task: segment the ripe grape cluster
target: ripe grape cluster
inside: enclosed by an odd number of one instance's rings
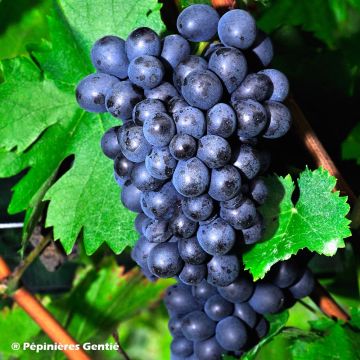
[[[101,146],[105,155],[113,160],[115,179],[122,188],[121,201],[125,207],[138,214],[134,224],[140,236],[131,255],[149,279],[177,277],[178,285],[169,289],[166,302],[171,315],[170,325],[178,320],[171,351],[175,359],[218,359],[225,351],[242,351],[252,343],[249,339],[258,339],[266,333],[267,323],[261,315],[278,311],[299,293],[291,294],[291,290],[282,291],[297,281],[301,272],[308,274],[302,267],[295,267],[296,277],[284,285],[271,282],[253,283],[244,273],[241,263],[241,254],[243,247],[261,241],[264,229],[263,219],[257,208],[265,202],[269,191],[261,175],[269,168],[270,158],[263,146],[263,139],[276,139],[286,134],[291,124],[291,114],[283,102],[289,91],[288,79],[279,70],[266,68],[273,58],[273,47],[270,39],[258,29],[252,16],[244,10],[231,10],[220,18],[216,10],[207,5],[192,5],[181,12],[177,20],[178,34],[168,35],[161,39],[152,29],[143,27],[134,30],[125,40],[111,34],[96,41],[91,50],[91,60],[97,71],[81,80],[76,89],[76,99],[82,108],[91,112],[108,112],[114,117],[122,120],[122,124],[109,129],[102,137]],[[194,42],[209,42],[203,56],[191,54]],[[288,261],[279,265],[286,277],[290,276]],[[299,294],[309,293],[312,281],[305,278],[307,289]]]
[[[215,287],[204,280],[197,285],[191,286],[179,283],[168,288],[165,297],[165,303],[170,317],[169,324],[169,329],[173,338],[171,345],[172,360],[220,360],[223,354],[240,356],[256,344],[266,335],[269,329],[269,324],[264,315],[278,312],[292,306],[296,300],[308,295],[314,286],[314,280],[311,273],[306,267],[302,266],[293,259],[276,265],[264,279],[255,283],[243,272],[235,282],[225,287]]]

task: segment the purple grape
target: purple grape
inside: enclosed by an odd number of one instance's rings
[[[208,318],[204,312],[200,311],[194,311],[184,316],[183,321],[182,327],[183,335],[188,339],[195,342],[204,340],[209,338],[214,335],[215,331],[215,322]]]
[[[205,313],[206,313],[209,318],[215,321],[219,321],[226,317],[231,315],[233,313],[234,309],[234,305],[226,300],[221,296],[217,294],[209,298],[206,302],[204,308]]]
[[[254,293],[253,294],[249,301],[250,306],[259,314],[264,314],[275,313],[281,310],[283,306],[285,300],[284,293],[276,286],[272,284],[265,282],[261,282],[256,284]]]
[[[275,69],[266,69],[261,71],[258,73],[264,74],[268,76],[272,82],[273,86],[273,91],[270,100],[275,101],[281,102],[285,100],[288,95],[289,91],[289,82],[286,76],[281,72]]]
[[[251,296],[254,290],[254,286],[252,281],[248,275],[241,275],[235,280],[226,286],[218,287],[218,291],[222,297],[229,301],[233,303],[242,303],[248,300]]]
[[[208,41],[212,39],[215,35],[217,31],[217,27],[219,20],[219,16],[215,9],[208,5],[199,4],[195,4],[188,7],[183,10],[180,14],[177,19],[177,28],[180,34],[187,39],[191,41],[196,42]]]
[[[144,92],[144,93],[147,98],[156,99],[166,102],[170,100],[172,98],[179,95],[177,91],[173,85],[167,82],[164,82],[158,86],[154,88],[149,90],[147,88]]]
[[[142,193],[140,190],[138,190],[129,180],[125,182],[121,192],[121,200],[124,206],[131,211],[139,213],[142,212],[141,204],[140,201]]]
[[[228,105],[224,103],[219,103],[214,106],[208,110],[207,115],[207,133],[211,135],[217,135],[226,138],[230,137],[234,132],[237,126],[237,121],[235,113],[233,109]]]
[[[141,191],[153,191],[158,189],[163,185],[164,181],[158,179],[152,176],[151,175],[147,169],[146,170],[145,162],[141,162],[143,163],[139,163],[135,164],[132,170],[131,175],[131,180],[136,187]]]
[[[116,126],[118,127],[113,127],[107,130],[104,134],[101,139],[101,148],[104,154],[111,159],[115,159],[117,155],[121,152],[120,145],[118,139],[118,134],[120,127]]]
[[[161,49],[161,41],[159,37],[152,29],[145,27],[140,27],[131,32],[127,39],[125,43],[125,47],[127,56],[130,61],[139,56],[149,55],[154,56],[159,56]]]
[[[181,258],[185,261],[183,262],[194,265],[198,265],[203,264],[206,260],[208,256],[206,252],[202,249],[196,237],[192,237],[188,238],[182,238],[178,240],[178,247]]]
[[[157,179],[165,180],[171,177],[175,170],[177,162],[172,156],[170,152],[168,147],[161,147],[159,148],[153,148],[150,154],[146,157],[145,161],[145,165],[150,175]]]
[[[206,125],[205,117],[201,110],[194,107],[188,106],[173,114],[178,134],[187,134],[193,137],[198,139],[202,137],[205,133]]]
[[[278,102],[272,101],[267,101],[264,105],[270,120],[269,124],[265,131],[263,135],[264,138],[273,139],[279,138],[285,135],[289,130],[291,126],[292,121],[291,114],[288,108],[284,105]]]
[[[214,202],[208,194],[204,194],[197,197],[185,198],[182,202],[182,209],[185,215],[190,219],[194,221],[203,221],[207,219],[212,215],[214,208]]]
[[[95,68],[100,72],[115,76],[121,79],[125,79],[127,77],[127,73],[129,62],[126,54],[125,47],[125,41],[117,36],[106,36],[96,41],[91,50],[91,60]]]
[[[142,126],[145,122],[145,121],[150,119],[158,113],[166,113],[166,109],[164,105],[160,100],[154,99],[146,99],[136,104],[133,110],[133,115],[132,113],[134,123],[137,125]]]
[[[233,227],[238,230],[247,229],[254,225],[257,219],[257,213],[256,208],[253,202],[249,199],[244,199],[240,206],[236,208],[232,209],[221,207],[220,216],[226,221]]]
[[[179,275],[179,278],[184,284],[189,285],[196,285],[198,284],[205,278],[206,274],[206,265],[202,264],[197,265],[189,264],[185,264],[182,270]]]
[[[172,69],[175,69],[178,64],[189,56],[191,52],[191,50],[189,42],[181,36],[177,34],[173,34],[165,37],[163,41],[163,46],[161,54],[161,59],[171,66]]]
[[[135,58],[131,61],[129,65],[128,72],[129,80],[134,84],[144,89],[152,89],[158,86],[162,82],[164,75],[165,71],[163,65],[160,60],[153,56],[144,55]]]
[[[219,136],[215,135],[206,135],[199,140],[198,146],[197,157],[204,162],[207,167],[212,168],[217,168],[221,167],[225,165],[230,161],[231,157],[231,148],[228,142],[223,138]]]
[[[207,281],[211,284],[215,286],[227,286],[235,280],[239,274],[239,262],[238,258],[234,255],[220,255],[218,256],[214,256],[208,264],[208,276]]]
[[[144,136],[149,143],[155,147],[160,147],[168,145],[174,136],[176,131],[175,123],[171,117],[165,113],[157,113],[152,117],[150,117],[145,120],[143,127]]]
[[[230,47],[222,47],[213,52],[210,58],[209,63],[209,69],[215,73],[223,82],[228,92],[231,93],[240,85],[246,75],[247,71],[247,63],[245,58],[241,51],[237,49]]]
[[[186,160],[191,158],[196,154],[197,148],[197,143],[195,139],[191,136],[187,134],[178,134],[173,137],[170,143],[169,148],[171,154],[175,159],[180,160]]]
[[[242,349],[246,344],[248,340],[248,335],[247,330],[243,322],[239,319],[233,316],[229,316],[218,323],[216,327],[216,338],[219,344],[225,349],[229,351],[234,351]]]

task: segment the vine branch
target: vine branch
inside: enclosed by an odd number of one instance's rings
[[[114,331],[112,335],[115,341],[119,348],[118,350],[118,354],[119,352],[125,360],[131,360],[130,358],[122,346],[120,342],[119,336],[117,331]]]

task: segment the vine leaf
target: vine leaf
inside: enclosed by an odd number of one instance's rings
[[[347,197],[340,197],[338,192],[332,192],[337,180],[322,168],[312,171],[307,169],[301,174],[298,182],[300,194],[298,201],[294,205],[292,198],[296,186],[289,175],[284,178],[274,176],[267,179],[270,195],[268,201],[259,209],[265,220],[266,228],[263,241],[252,246],[245,250],[243,257],[245,268],[251,272],[255,280],[263,277],[273,264],[279,261],[288,259],[302,249],[306,248],[314,252],[328,256],[334,255],[338,248],[345,247],[344,238],[351,236],[349,225],[350,221],[345,217],[349,211],[349,206],[346,201]]]
[[[350,328],[348,325],[333,321],[329,319],[320,319],[309,323],[311,326],[311,332],[306,332],[298,330],[289,336],[291,345],[290,348],[292,357],[294,360],[317,359],[323,359],[334,360],[338,359],[347,360],[351,360],[360,358],[360,337],[358,329]]]
[[[135,1],[107,0],[100,2],[93,0],[78,1],[74,0],[59,0],[54,2],[53,14],[49,19],[49,37],[51,42],[45,41],[31,48],[32,58],[22,57],[2,62],[4,81],[0,86],[2,105],[0,109],[0,177],[9,177],[27,169],[25,174],[13,189],[14,193],[9,208],[10,214],[26,210],[24,234],[26,238],[45,200],[49,202],[46,225],[53,227],[55,240],[59,238],[66,252],[70,253],[78,237],[82,235],[87,254],[93,254],[104,242],[116,253],[120,253],[126,246],[132,246],[137,236],[133,228],[134,215],[122,206],[119,199],[120,191],[113,178],[112,162],[103,156],[99,145],[102,134],[109,128],[117,124],[117,120],[107,115],[89,114],[80,109],[76,103],[74,93],[75,86],[81,78],[94,71],[90,63],[89,52],[92,43],[101,36],[112,34],[126,37],[128,33],[138,26],[149,26],[159,33],[165,29],[160,17],[160,6],[156,0]],[[73,166],[59,179],[58,169],[65,160]]]

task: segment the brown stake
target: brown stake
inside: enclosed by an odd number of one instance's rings
[[[320,309],[324,314],[331,318],[335,319],[339,319],[347,322],[350,318],[348,314],[342,309],[332,297],[326,289],[316,280],[315,288],[310,296],[312,300]]]
[[[67,332],[61,325],[44,307],[33,295],[23,288],[20,288],[13,293],[11,297],[42,329],[49,337],[55,343],[63,345],[72,346],[75,348],[78,344]],[[77,350],[66,349],[62,350],[69,360],[90,360],[90,357],[80,348]],[[10,276],[11,272],[3,258],[0,256],[0,281]]]

